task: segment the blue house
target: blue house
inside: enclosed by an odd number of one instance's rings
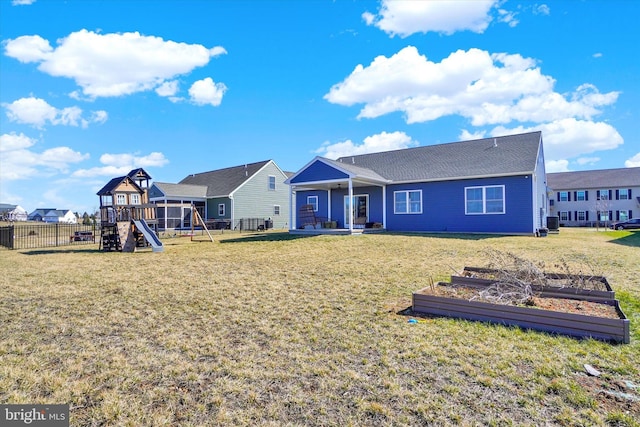
[[[522,134],[435,145],[340,158],[335,161],[317,156],[285,182],[291,187],[290,233],[357,233],[384,230],[398,232],[447,232],[515,234],[534,235],[547,225],[548,200],[542,136],[540,131]]]

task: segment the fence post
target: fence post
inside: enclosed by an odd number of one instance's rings
[[[58,222],[57,221],[55,228],[55,246],[57,247],[59,244],[59,227],[60,223]]]

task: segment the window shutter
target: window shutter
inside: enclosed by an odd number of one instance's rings
[[[571,215],[571,211],[566,212],[568,213],[568,221],[571,221],[572,220]]]
[[[578,218],[578,212],[576,211],[574,211],[574,218],[577,222]]]
[[[569,190],[567,193],[567,197],[568,201],[571,201],[571,193]]]
[[[632,214],[632,210],[630,210],[629,209],[628,214],[629,219],[633,218]]]
[[[598,200],[600,200],[600,190],[597,190],[597,195],[596,193],[597,199]]]
[[[578,200],[577,196],[577,192],[575,190],[573,194],[574,194],[574,200],[576,201]]]
[[[632,196],[632,189],[628,189],[628,199],[631,200]]]
[[[560,192],[557,192],[557,200],[560,201]]]
[[[588,190],[585,190],[585,201],[588,201]]]
[[[618,210],[616,210],[616,220],[620,220],[620,211]]]
[[[616,195],[615,199],[618,200],[619,200],[619,189],[616,189],[615,193]]]
[[[612,200],[612,190],[609,190],[609,195],[608,200]]]
[[[588,222],[589,218],[589,211],[586,211],[585,214],[585,218]]]
[[[611,211],[609,211],[609,220],[612,220],[613,216],[613,212]]]

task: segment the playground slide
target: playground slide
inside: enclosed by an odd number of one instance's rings
[[[139,220],[134,220],[134,223],[137,228],[144,236],[147,241],[151,244],[153,252],[162,252],[164,248],[162,243],[155,233],[150,228],[144,219]]]

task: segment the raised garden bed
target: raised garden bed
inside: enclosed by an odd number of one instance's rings
[[[615,293],[612,289],[606,278],[602,276],[590,276],[574,274],[548,273],[544,273],[544,285],[531,284],[531,289],[542,297],[565,298],[577,299],[589,301],[599,301],[603,302],[610,301],[615,299]],[[484,286],[488,284],[492,284],[501,279],[504,274],[501,270],[485,268],[471,267],[465,267],[460,276],[451,276],[451,284],[473,287],[477,285]]]
[[[412,308],[413,312],[495,323],[578,337],[589,337],[600,340],[630,343],[630,325],[617,300],[581,293],[586,289],[566,289],[571,292],[570,296],[561,295],[557,297],[557,290],[544,287],[526,305],[500,304],[478,300],[479,292],[492,286],[495,280],[481,279],[462,281],[457,277],[458,283],[448,283],[440,282],[413,293]],[[475,279],[469,277],[461,279]],[[601,292],[614,292],[610,290]]]

